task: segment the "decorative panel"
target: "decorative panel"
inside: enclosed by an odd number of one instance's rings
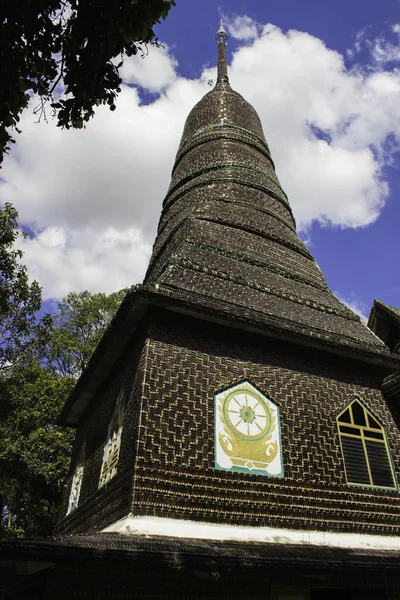
[[[215,395],[215,468],[219,470],[227,470],[276,477],[283,477],[279,409],[270,399],[263,394],[248,381],[244,381]]]
[[[99,488],[105,484],[116,475],[119,458],[124,410],[124,393],[122,388],[117,399],[108,430],[107,442],[105,444],[101,471],[99,483]]]
[[[67,516],[69,514],[78,507],[80,494],[82,483],[84,471],[84,465],[79,464],[76,469],[73,477],[69,499],[68,507],[67,512]]]

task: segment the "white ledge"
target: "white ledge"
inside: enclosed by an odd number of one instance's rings
[[[281,544],[300,544],[318,546],[324,546],[359,549],[365,548],[374,549],[395,549],[400,550],[400,537],[361,534],[341,533],[282,529],[267,527],[247,527],[196,522],[185,520],[155,517],[146,517],[130,515],[105,528],[102,532],[114,532],[129,535],[162,536],[195,539],[235,541]]]

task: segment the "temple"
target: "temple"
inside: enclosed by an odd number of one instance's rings
[[[7,598],[243,598],[282,600],[359,599],[400,599],[400,502],[398,480],[400,469],[400,311],[375,300],[368,327],[333,294],[309,249],[297,235],[292,209],[276,174],[273,160],[257,112],[229,83],[226,54],[227,35],[222,25],[217,33],[219,74],[214,88],[188,114],[163,206],[156,239],[144,283],[131,289],[63,409],[58,423],[78,430],[55,537],[2,544],[7,565],[16,565],[28,595],[22,596],[20,582]]]

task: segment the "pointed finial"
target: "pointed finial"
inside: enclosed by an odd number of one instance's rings
[[[221,19],[219,28],[216,35],[216,41],[220,44],[224,44],[225,46],[227,45],[228,35],[224,27]]]
[[[221,23],[216,35],[216,39],[218,43],[218,71],[216,87],[218,89],[224,89],[229,88],[229,80],[227,70],[226,48],[228,36],[223,26],[221,18]]]

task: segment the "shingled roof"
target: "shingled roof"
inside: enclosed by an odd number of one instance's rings
[[[377,326],[377,322],[380,316],[385,314],[388,316],[400,325],[400,309],[389,305],[377,299],[375,299],[371,310],[368,322],[368,326],[371,330],[375,331]]]
[[[218,78],[215,87],[193,109],[188,116],[176,158],[170,186],[165,198],[157,235],[144,287],[156,286],[158,293],[178,298],[193,306],[217,306],[225,312],[234,312],[237,308],[253,311],[260,323],[272,318],[281,323],[283,328],[296,330],[300,327],[311,336],[332,339],[350,346],[386,353],[388,348],[331,291],[314,258],[296,233],[295,223],[287,197],[279,182],[259,117],[253,107],[231,88],[227,73],[225,39],[219,40]]]

